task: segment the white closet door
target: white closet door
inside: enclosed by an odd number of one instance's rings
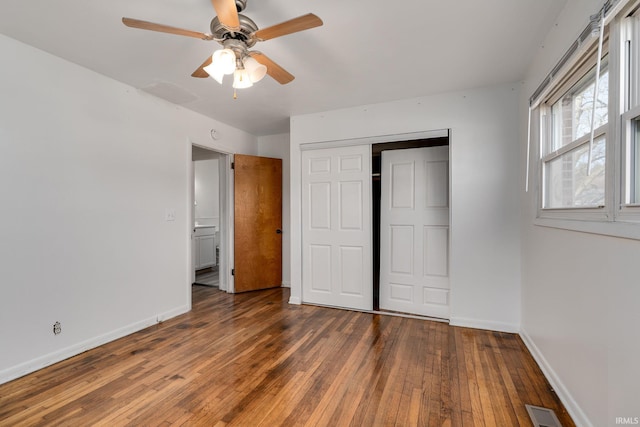
[[[302,151],[302,179],[303,275],[302,298],[303,302],[355,309],[371,310],[373,304],[372,285],[371,202],[370,145]]]
[[[449,173],[448,146],[386,151],[382,151],[381,197],[380,292],[380,309],[449,319]]]

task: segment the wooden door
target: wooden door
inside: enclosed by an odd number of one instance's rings
[[[277,159],[243,155],[234,155],[234,271],[235,293],[282,286],[282,159]]]
[[[304,302],[356,309],[371,310],[373,305],[371,236],[371,174],[370,145],[303,151],[302,156],[302,175],[303,275],[302,298]]]
[[[381,199],[380,288],[380,308],[388,310],[449,319],[449,175],[448,146],[382,151]]]

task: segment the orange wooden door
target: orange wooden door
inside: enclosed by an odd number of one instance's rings
[[[234,247],[235,293],[282,286],[282,159],[277,159],[243,155],[234,155]]]

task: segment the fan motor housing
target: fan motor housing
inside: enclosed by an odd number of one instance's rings
[[[237,12],[242,12],[246,7],[247,0],[235,0],[235,1]]]
[[[231,31],[220,22],[217,16],[212,19],[210,26],[211,32],[216,39],[223,40],[233,39],[243,41],[247,47],[252,47],[258,41],[251,36],[258,28],[254,21],[242,14],[238,14],[240,29],[237,31]]]

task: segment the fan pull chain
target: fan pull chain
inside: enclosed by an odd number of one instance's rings
[[[234,87],[234,91],[233,98],[234,100],[237,99],[237,95],[236,90]]]

